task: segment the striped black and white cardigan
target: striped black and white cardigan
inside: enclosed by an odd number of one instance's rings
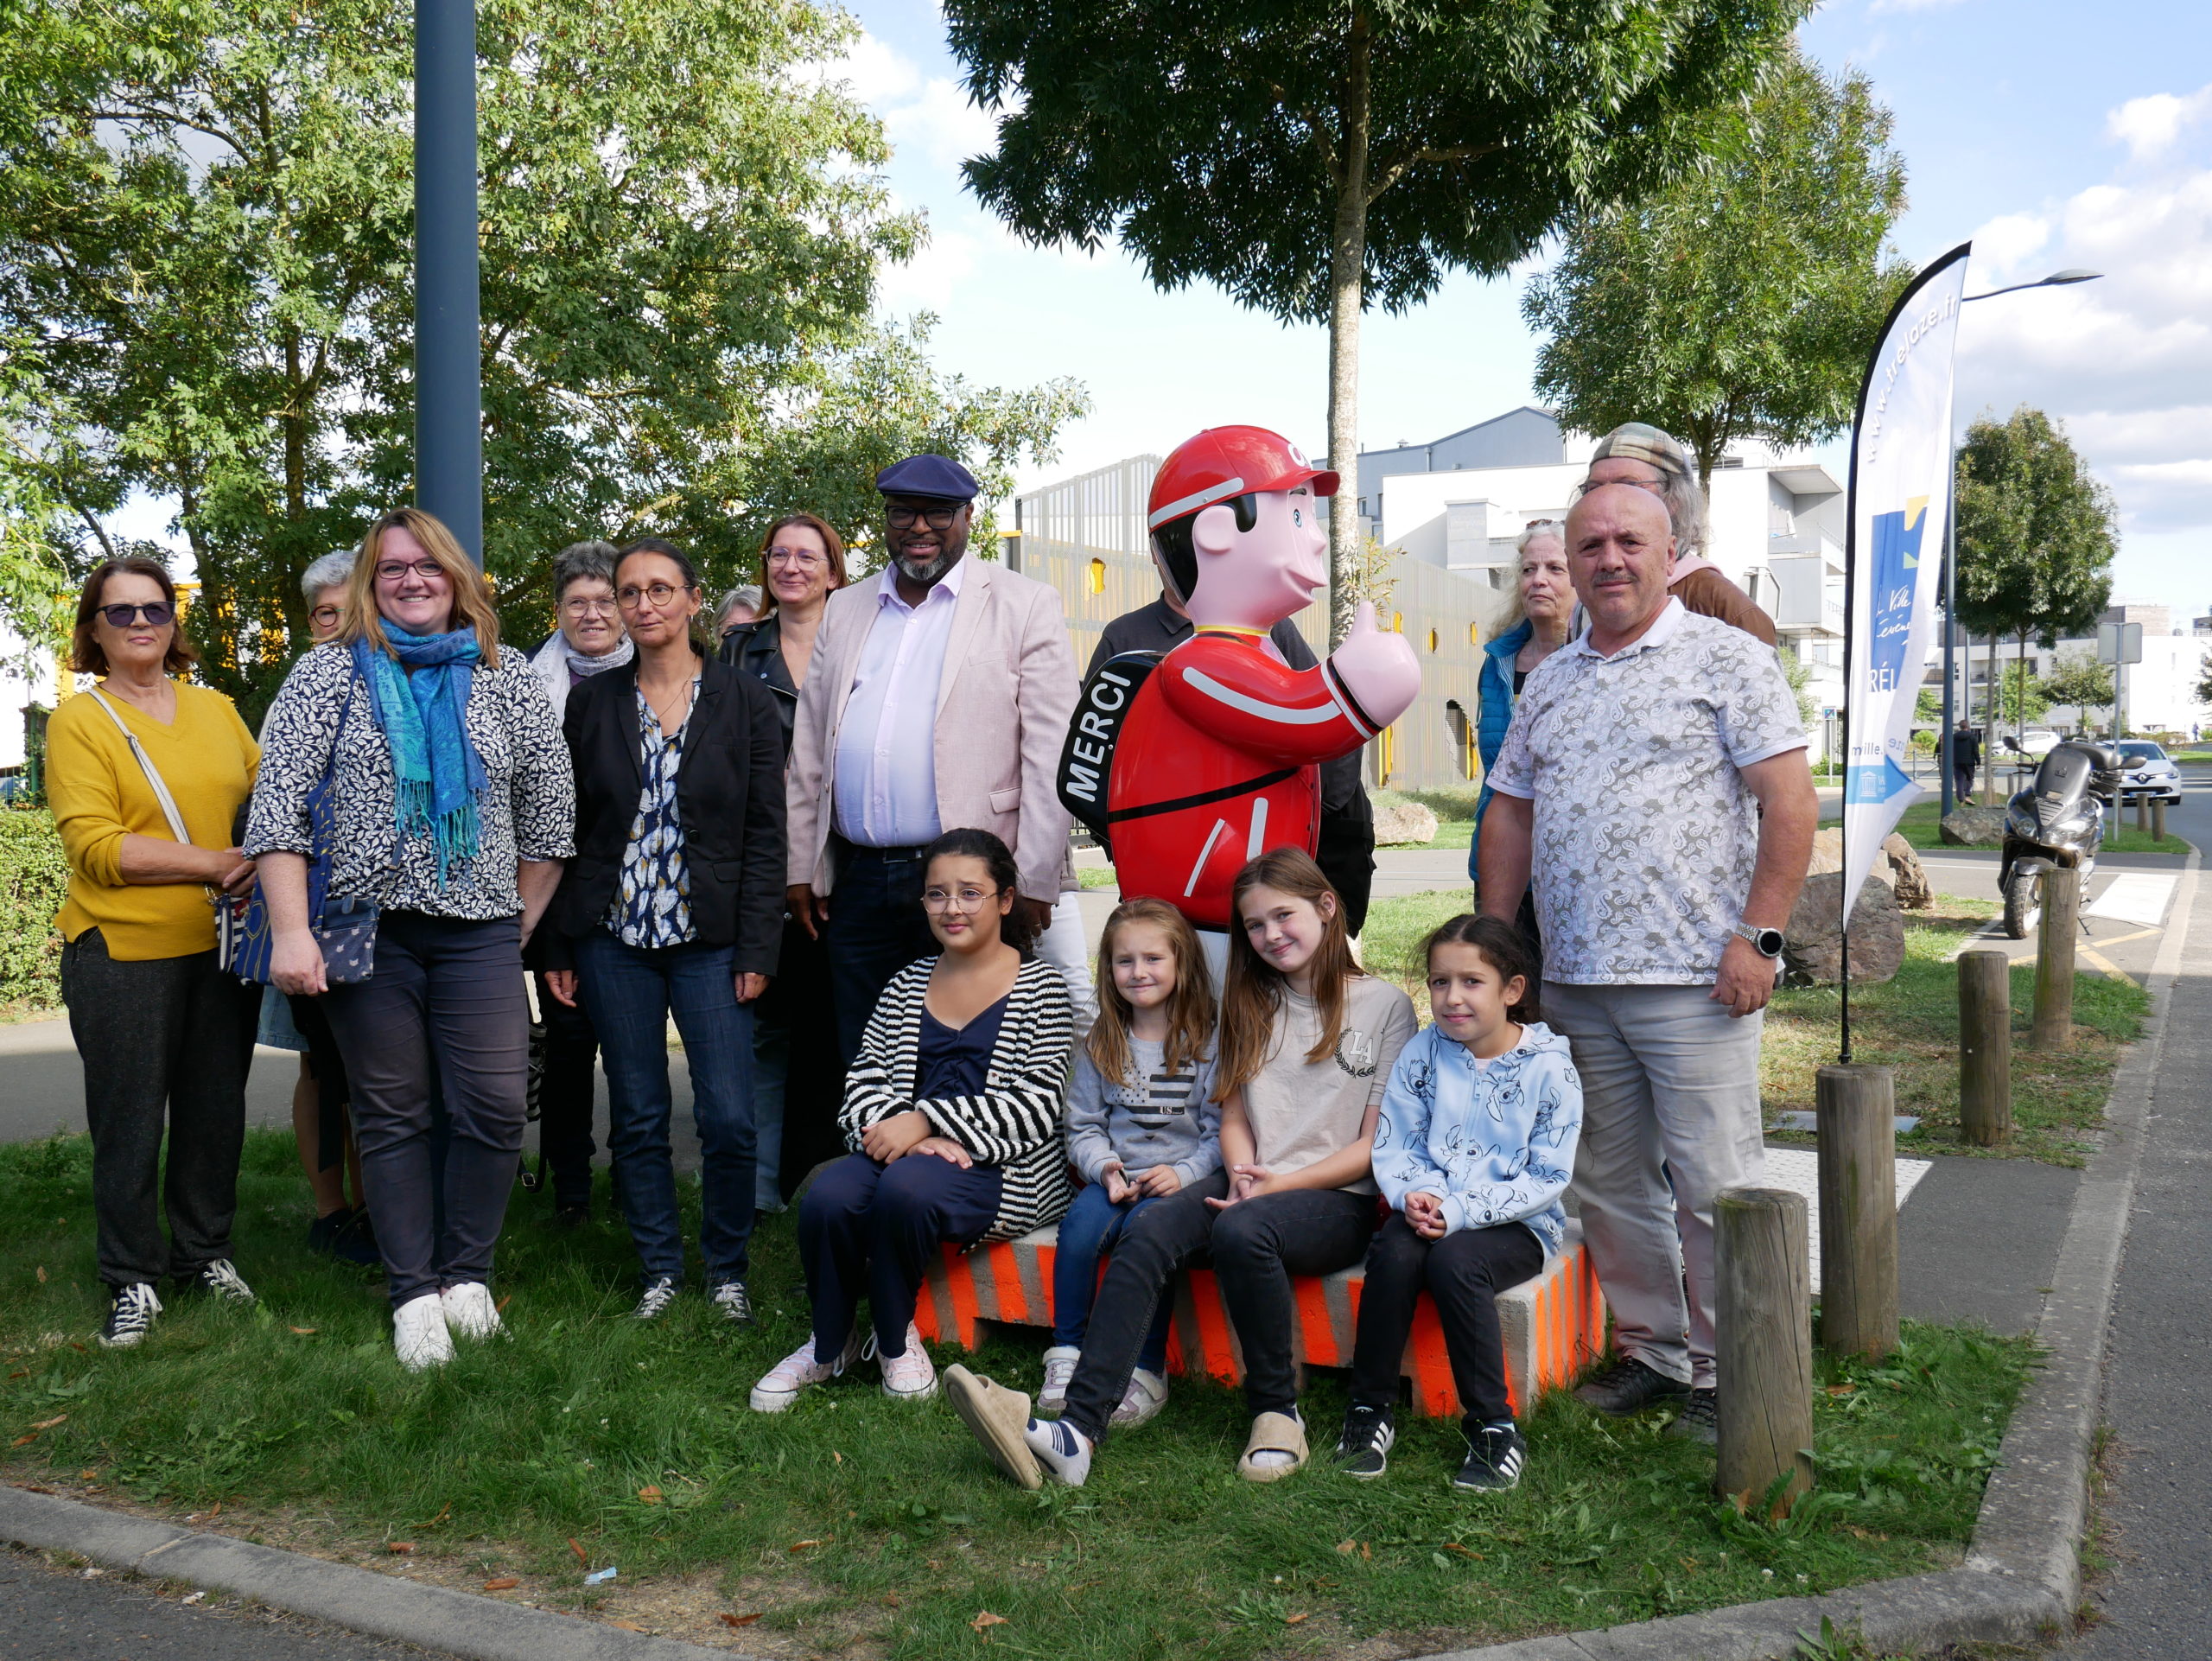
[[[1064,1096],[1072,1046],[1072,1013],[1065,980],[1053,966],[1035,959],[1020,965],[997,1033],[982,1094],[927,1101],[914,1098],[921,1015],[934,958],[912,963],[893,977],[877,1002],[849,1074],[840,1123],[849,1149],[859,1153],[864,1131],[887,1117],[914,1109],[925,1112],[936,1132],[962,1144],[979,1163],[1000,1169],[1003,1190],[995,1222],[976,1244],[1013,1238],[1059,1219],[1073,1200],[1062,1128]]]

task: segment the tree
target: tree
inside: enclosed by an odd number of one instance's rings
[[[2089,709],[2113,705],[2116,693],[2113,667],[2077,651],[2062,654],[2054,662],[2052,673],[2043,680],[2043,689],[2054,704],[2076,707],[2078,724],[2086,729],[2089,724]]]
[[[1565,213],[1651,191],[1694,166],[1708,140],[1713,111],[1741,100],[1808,5],[1802,0],[1568,0],[1548,6],[1452,3],[1451,0],[1332,0],[1316,7],[1269,0],[945,0],[950,40],[976,102],[997,113],[996,150],[964,165],[970,188],[1027,240],[1094,249],[1116,238],[1164,290],[1209,279],[1242,302],[1288,321],[1325,322],[1329,332],[1329,450],[1339,471],[1357,478],[1358,328],[1368,304],[1401,311],[1429,296],[1450,269],[1498,277],[1538,245]],[[1346,628],[1361,528],[1354,512],[1332,514],[1332,626]]]
[[[873,470],[925,436],[954,447],[996,484],[1081,404],[1064,383],[1012,396],[940,379],[920,352],[926,325],[899,334],[870,321],[878,267],[917,248],[923,227],[894,207],[878,170],[888,155],[878,122],[813,69],[841,50],[853,27],[835,12],[746,0],[482,0],[479,11],[486,564],[513,632],[541,634],[550,620],[546,556],[579,536],[671,535],[723,577],[743,567],[767,518],[798,507],[851,518]],[[132,490],[171,500],[204,588],[189,616],[213,684],[257,710],[304,630],[298,571],[411,489],[411,32],[407,8],[354,0],[56,0],[16,10],[0,47],[0,338],[19,345],[30,430],[74,436],[16,465],[60,512],[58,553],[76,570],[115,547],[110,518]]]
[[[1988,636],[1993,671],[1999,637],[2016,640],[2024,683],[2026,643],[2031,636],[2048,648],[2062,637],[2083,635],[2096,623],[2109,601],[2118,512],[2110,492],[2092,475],[2059,424],[2040,410],[2023,404],[2001,423],[1986,416],[1971,424],[1958,453],[1956,491],[1958,617],[1968,632]],[[2030,717],[2022,710],[2006,711],[2018,730]]]
[[[1784,449],[1816,442],[1850,423],[1869,350],[1912,271],[1884,247],[1905,200],[1904,163],[1887,146],[1892,119],[1859,73],[1833,80],[1795,48],[1775,62],[1744,116],[1728,124],[1713,163],[1642,201],[1578,214],[1568,224],[1560,259],[1527,287],[1522,309],[1530,327],[1551,335],[1538,353],[1535,385],[1573,429],[1599,434],[1632,419],[1656,423],[1681,438],[1696,456],[1702,480],[1736,441],[1752,436]]]

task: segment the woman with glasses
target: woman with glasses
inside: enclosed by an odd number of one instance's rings
[[[817,935],[788,920],[783,929],[779,975],[753,1013],[753,1102],[758,1155],[757,1203],[763,1211],[782,1212],[785,1198],[816,1165],[843,1152],[836,1116],[842,1091],[828,955]],[[775,697],[787,759],[799,690],[804,683],[829,595],[846,584],[845,548],[836,531],[817,516],[799,512],[772,524],[763,538],[761,561],[769,611],[760,619],[725,632],[721,659],[763,684]]]
[[[1478,748],[1485,779],[1503,744],[1519,693],[1538,664],[1568,642],[1576,601],[1567,558],[1563,521],[1541,518],[1527,524],[1516,542],[1518,570],[1512,622],[1484,648],[1478,681]],[[1470,840],[1469,880],[1476,880],[1480,822],[1493,793],[1485,781],[1476,807],[1476,833]],[[1519,923],[1532,941],[1536,939],[1533,898],[1524,897]]]
[[[525,956],[525,964],[537,977],[538,1015],[543,1028],[537,1129],[544,1174],[550,1178],[556,1227],[575,1228],[589,1221],[592,1190],[593,1131],[599,1040],[586,1011],[555,998],[547,982],[546,932],[539,932]],[[615,548],[606,541],[590,540],[569,544],[556,557],[552,574],[557,629],[531,659],[558,721],[574,688],[632,661],[634,649],[623,627],[613,582]]]
[[[819,1174],[801,1204],[798,1231],[810,1302],[810,1337],[753,1386],[749,1403],[757,1412],[783,1412],[805,1387],[826,1382],[868,1354],[880,1362],[882,1393],[897,1400],[924,1401],[938,1393],[937,1376],[912,1319],[920,1284],[942,1242],[966,1246],[1012,1238],[1058,1219],[1073,1199],[1062,1130],[1062,1104],[1074,1034],[1065,978],[1034,956],[1015,907],[1020,873],[1005,843],[981,829],[947,830],[924,850],[922,907],[940,951],[897,972],[880,997],[848,1078],[842,1122],[851,1153]],[[861,1301],[868,1302],[870,1333],[864,1341],[856,1317]]]
[[[625,547],[613,567],[615,597],[636,652],[634,663],[582,686],[569,697],[563,728],[578,790],[577,852],[555,899],[547,976],[556,999],[583,1007],[601,1037],[610,1088],[610,1133],[617,1198],[642,1262],[643,1291],[634,1317],[654,1321],[667,1313],[684,1279],[685,1262],[670,1136],[671,1104],[665,1031],[672,1015],[683,1046],[702,1150],[700,1244],[709,1300],[721,1320],[747,1325],[753,1312],[746,1282],[754,1213],[754,1138],[750,1090],[751,1009],[776,971],[783,910],[784,835],[783,742],[772,696],[759,682],[706,655],[692,639],[702,598],[691,561],[671,544],[650,538]]]
[[[449,1361],[454,1337],[488,1339],[502,1327],[490,1286],[493,1252],[519,1158],[525,1118],[529,1015],[520,957],[571,851],[573,792],[566,752],[541,684],[521,652],[499,649],[493,597],[485,579],[439,519],[411,506],[380,517],[364,537],[338,639],[313,649],[291,671],[270,710],[245,847],[262,862],[272,931],[271,976],[281,991],[320,998],[346,1064],[371,1216],[386,1270],[397,1359],[412,1371]],[[372,972],[365,979],[334,982],[307,907],[307,856],[327,854],[331,896],[377,902]],[[441,1092],[449,1130],[442,1162],[442,1230],[436,1228],[431,1132],[433,1086]],[[328,850],[316,850],[308,797],[328,777],[335,822]]]
[[[229,1259],[257,993],[219,967],[213,900],[249,891],[257,869],[233,843],[234,818],[253,787],[259,749],[228,697],[178,678],[197,659],[180,631],[173,580],[156,561],[133,557],[105,561],[88,576],[77,608],[70,666],[103,679],[94,690],[64,699],[48,723],[47,790],[71,872],[62,912],[61,990],[83,1065],[99,1275],[111,1301],[99,1341],[111,1348],[138,1344],[162,1309],[155,1285],[164,1278],[226,1301],[251,1304],[254,1296]]]

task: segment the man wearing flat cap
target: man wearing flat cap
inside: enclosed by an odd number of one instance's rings
[[[798,705],[787,778],[790,912],[827,936],[840,1048],[849,1063],[880,993],[899,969],[937,951],[921,906],[923,849],[943,831],[969,826],[994,832],[1014,851],[1019,872],[1016,911],[1041,932],[1058,897],[1071,816],[1057,797],[1056,767],[1080,688],[1061,604],[1054,589],[991,563],[967,557],[976,480],[958,461],[925,453],[882,469],[875,481],[885,500],[885,569],[830,595]]]

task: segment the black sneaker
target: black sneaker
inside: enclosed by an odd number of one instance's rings
[[[1389,1408],[1354,1404],[1348,1409],[1333,1457],[1338,1467],[1355,1479],[1368,1480],[1382,1476],[1388,1468],[1388,1453],[1395,1440],[1393,1416]]]
[[[1452,1482],[1454,1489],[1488,1492],[1504,1492],[1516,1487],[1526,1462],[1527,1444],[1516,1426],[1485,1427],[1469,1435],[1469,1452]]]
[[[318,1217],[311,1223],[307,1242],[310,1251],[321,1255],[336,1256],[336,1240],[340,1232],[351,1220],[353,1213],[350,1208],[342,1206],[332,1212]]]
[[[661,1276],[652,1279],[645,1284],[639,1302],[632,1313],[633,1319],[642,1321],[656,1321],[664,1314],[678,1292],[678,1282],[673,1276]]]
[[[1656,1403],[1673,1400],[1688,1394],[1689,1386],[1660,1373],[1635,1358],[1624,1358],[1573,1392],[1576,1399],[1609,1416],[1627,1416]]]
[[[1717,1446],[1717,1391],[1713,1387],[1693,1388],[1684,1400],[1678,1414],[1668,1430],[1669,1435]]]
[[[241,1306],[251,1305],[257,1301],[257,1296],[228,1259],[219,1258],[205,1265],[182,1282],[184,1289]]]
[[[726,1321],[740,1327],[751,1327],[754,1321],[754,1315],[747,1289],[741,1280],[727,1280],[712,1287],[709,1293],[710,1301]]]
[[[111,1313],[96,1340],[105,1348],[135,1347],[146,1336],[155,1318],[162,1311],[152,1284],[140,1282],[113,1289]]]
[[[557,1203],[552,1219],[553,1225],[557,1229],[572,1230],[582,1227],[589,1223],[591,1215],[588,1202],[576,1203]]]
[[[365,1206],[353,1209],[338,1231],[331,1249],[334,1255],[341,1260],[365,1267],[382,1269],[383,1260],[369,1214]]]

